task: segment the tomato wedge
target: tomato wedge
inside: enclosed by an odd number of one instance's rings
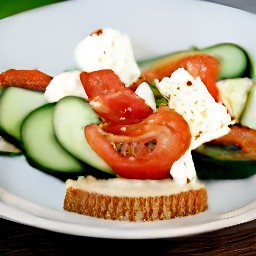
[[[165,77],[170,77],[173,72],[179,68],[183,68],[189,72],[194,78],[199,76],[215,100],[218,101],[219,99],[219,95],[216,83],[220,69],[220,64],[218,60],[214,57],[210,55],[206,54],[195,54],[173,60],[172,61],[149,69],[144,71],[138,81],[130,87],[134,90],[141,82],[146,81],[152,83],[154,79],[162,80]]]
[[[92,72],[81,72],[80,79],[82,83],[86,93],[88,97],[88,100],[94,111],[98,113],[101,118],[105,119],[106,122],[116,124],[130,124],[138,122],[149,116],[153,111],[145,102],[144,100],[136,95],[135,92],[128,88],[126,88],[118,76],[111,70],[106,69]]]
[[[152,179],[156,180],[170,178],[170,169],[173,163],[183,155],[190,145],[191,137],[189,126],[182,116],[165,106],[160,106],[158,111],[152,114],[142,121],[136,124],[126,125],[124,129],[119,129],[119,135],[106,132],[96,124],[92,124],[85,127],[84,131],[86,139],[92,148],[100,157],[106,161],[119,176],[130,179]]]

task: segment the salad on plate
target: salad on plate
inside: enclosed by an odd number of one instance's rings
[[[28,163],[37,169],[66,181],[67,190],[64,202],[64,210],[96,217],[115,220],[141,220],[146,221],[170,219],[176,217],[192,215],[207,210],[207,192],[202,180],[221,179],[243,179],[256,174],[256,122],[254,110],[256,106],[256,87],[253,60],[245,49],[234,43],[221,43],[202,48],[187,49],[150,59],[138,61],[134,58],[131,41],[128,36],[113,28],[103,28],[91,33],[78,43],[74,53],[77,65],[74,69],[67,70],[53,77],[38,70],[22,70],[10,69],[0,73],[0,84],[1,88],[0,103],[1,154],[13,156],[24,155]]]

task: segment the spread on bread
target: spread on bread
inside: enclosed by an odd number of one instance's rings
[[[113,220],[138,221],[147,221],[168,220],[177,217],[182,217],[199,213],[207,210],[207,191],[204,185],[199,182],[194,182],[181,186],[170,179],[158,180],[139,180],[119,178],[104,180],[97,179],[91,176],[79,177],[77,181],[71,180],[67,180],[67,190],[64,202],[64,210],[95,217]]]

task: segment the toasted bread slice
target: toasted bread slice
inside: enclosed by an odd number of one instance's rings
[[[68,179],[66,183],[67,187],[64,203],[64,210],[94,217],[112,220],[141,221],[147,221],[168,220],[176,217],[180,217],[192,215],[205,211],[207,208],[207,191],[204,185],[199,182],[191,182],[185,185],[180,186],[170,179],[162,180],[132,180],[120,178],[114,178],[106,180],[100,180],[88,175],[88,177],[79,177],[77,181]]]

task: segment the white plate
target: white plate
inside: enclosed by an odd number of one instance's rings
[[[117,1],[113,0],[103,1],[97,0],[91,1],[69,1],[41,8],[8,18],[0,21],[0,57],[0,72],[10,68],[25,69],[37,68],[54,76],[62,71],[75,65],[73,51],[77,43],[86,35],[97,28],[113,27],[129,35],[133,44],[135,54],[138,59],[178,50],[186,49],[194,45],[202,47],[221,42],[230,42],[237,43],[246,48],[256,60],[256,37],[253,29],[256,24],[256,16],[246,12],[231,8],[199,1],[141,0]],[[22,157],[0,157],[0,214],[4,218],[29,225],[68,234],[95,237],[125,239],[162,238],[182,236],[210,231],[247,222],[256,218],[256,176],[244,180],[207,182],[209,197],[209,209],[205,212],[194,216],[150,223],[132,223],[97,219],[66,212],[62,208],[65,191],[65,183],[30,167]]]

